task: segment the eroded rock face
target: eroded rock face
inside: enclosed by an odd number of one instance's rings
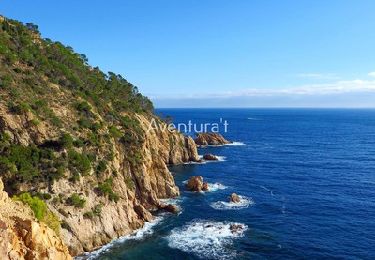
[[[195,143],[200,146],[213,145],[221,145],[230,144],[231,142],[227,140],[221,135],[217,133],[199,133],[195,139]]]
[[[81,177],[79,181],[73,185],[65,178],[56,181],[49,188],[38,187],[41,192],[47,192],[57,196],[61,194],[68,196],[73,193],[82,194],[86,201],[84,208],[75,208],[64,203],[56,204],[51,200],[47,201],[49,209],[64,223],[60,235],[63,241],[68,247],[70,254],[74,256],[87,251],[91,251],[121,236],[129,234],[142,227],[145,221],[153,221],[152,212],[158,209],[160,204],[159,199],[175,197],[179,195],[179,190],[174,181],[173,177],[168,168],[168,164],[178,164],[191,161],[199,161],[196,145],[191,137],[185,137],[181,134],[156,129],[148,130],[151,119],[143,115],[138,115],[138,120],[144,132],[144,141],[139,151],[141,162],[137,167],[130,165],[127,159],[128,155],[120,143],[112,143],[113,159],[107,167],[118,173],[114,176],[108,171],[104,173],[100,180],[95,179],[93,175]],[[7,115],[5,110],[0,110],[1,128],[9,134],[12,142],[24,145],[33,144],[35,139],[40,144],[51,139],[56,139],[57,133],[42,123],[35,128],[32,136],[28,132],[28,128],[23,126],[28,119],[22,116]],[[107,197],[99,195],[95,190],[98,182],[113,177],[113,190],[119,197],[118,202],[109,201]],[[102,205],[100,215],[93,218],[84,218],[83,213],[92,211],[98,204]],[[129,180],[133,183],[132,187],[129,186]],[[101,156],[101,151],[96,155]]]
[[[48,259],[67,260],[72,259],[68,251],[67,247],[55,232],[44,224],[35,220],[29,208],[20,203],[15,202],[8,198],[7,193],[3,191],[3,183],[0,178],[0,259],[9,259],[13,260],[24,259]]]
[[[218,160],[217,156],[216,156],[212,154],[205,154],[203,157],[204,160],[211,161],[217,161]]]
[[[203,181],[203,177],[201,176],[192,176],[188,181],[187,185],[186,186],[188,190],[197,192],[206,191],[208,190],[208,183],[204,182]]]
[[[241,200],[240,199],[239,195],[235,194],[237,193],[232,193],[230,197],[230,202],[235,203],[240,203]]]

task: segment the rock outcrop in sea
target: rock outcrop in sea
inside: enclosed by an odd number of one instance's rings
[[[239,203],[241,202],[241,198],[236,193],[232,193],[230,196],[230,202],[235,203]]]
[[[215,161],[219,160],[218,157],[212,154],[205,154],[203,157],[204,160],[209,161]]]
[[[195,143],[199,146],[216,145],[221,145],[230,144],[231,142],[225,139],[221,134],[215,133],[199,133],[195,139],[194,138]]]
[[[207,191],[209,190],[208,183],[203,181],[203,177],[201,176],[192,176],[188,181],[186,185],[187,189],[190,191],[199,192],[203,191]]]

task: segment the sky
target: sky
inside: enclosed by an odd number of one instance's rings
[[[0,14],[13,19],[38,24],[43,37],[60,41],[74,48],[76,52],[86,54],[92,66],[99,66],[104,72],[111,71],[120,74],[139,88],[141,92],[152,99],[156,107],[368,107],[375,107],[375,0],[298,0],[291,1],[265,0],[163,0],[151,1],[139,0],[127,1],[69,0],[61,1],[39,0],[0,0]]]

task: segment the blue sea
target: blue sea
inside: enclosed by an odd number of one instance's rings
[[[174,123],[212,123],[227,120],[228,124],[227,133],[221,132],[228,140],[234,141],[236,145],[200,148],[199,154],[211,153],[220,156],[220,161],[201,164],[189,164],[171,167],[175,180],[181,191],[181,197],[171,202],[178,204],[182,211],[179,215],[161,214],[154,223],[150,223],[136,234],[114,242],[91,256],[96,259],[292,259],[298,258],[375,259],[375,110],[317,109],[159,109],[156,113],[172,116]],[[184,181],[195,175],[201,175],[210,185],[212,191],[203,193],[186,192]],[[229,194],[235,192],[243,197],[239,206],[227,203]],[[235,223],[242,226],[242,231],[234,233],[228,228]]]

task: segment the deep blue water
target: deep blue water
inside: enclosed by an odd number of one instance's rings
[[[106,251],[99,254],[97,259],[166,259],[233,258],[242,259],[275,258],[325,258],[348,259],[364,258],[369,259],[375,257],[375,110],[333,110],[291,109],[164,109],[157,112],[172,116],[175,122],[217,122],[221,117],[229,122],[228,132],[223,134],[227,139],[246,144],[242,146],[227,146],[203,148],[199,150],[199,154],[210,153],[226,157],[226,161],[203,164],[184,165],[170,168],[181,191],[179,204],[183,211],[179,216],[167,215],[143,236],[116,243]],[[228,188],[206,193],[191,193],[185,191],[183,181],[194,175],[201,175],[210,183],[219,182]],[[224,210],[211,207],[212,203],[225,200],[233,191],[252,200],[252,204],[245,208]],[[233,236],[225,232],[229,222],[243,223],[248,229],[241,235]]]

